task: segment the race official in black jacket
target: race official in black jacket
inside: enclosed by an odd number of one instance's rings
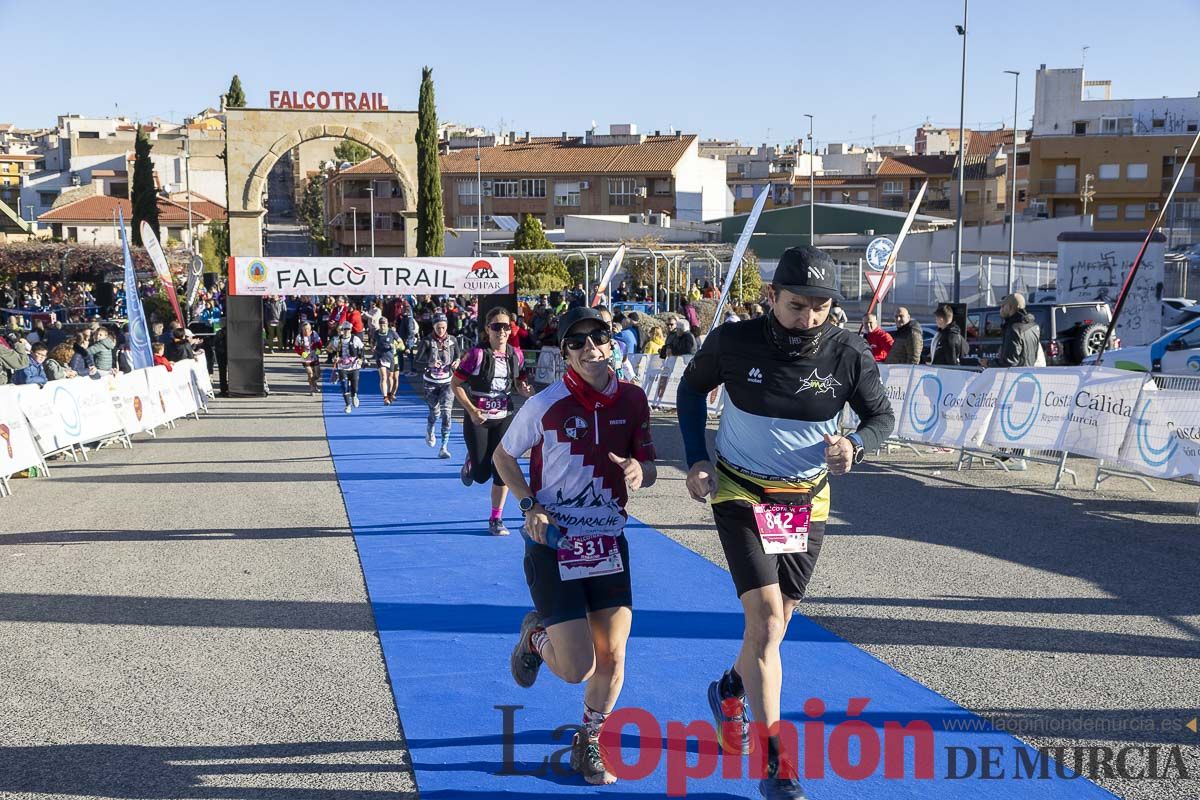
[[[891,434],[896,422],[871,351],[861,336],[833,325],[829,318],[832,301],[842,299],[834,283],[835,266],[828,255],[814,247],[795,247],[783,253],[769,291],[772,311],[763,318],[723,324],[711,332],[683,375],[676,401],[688,465],[687,489],[694,500],[711,502],[716,525],[745,616],[745,633],[741,655],[732,668],[710,686],[708,699],[719,731],[738,730],[721,725],[741,723],[742,741],[724,741],[726,749],[749,751],[749,736],[744,707],[748,701],[754,720],[770,727],[779,721],[781,673],[779,647],[792,613],[804,594],[818,556],[829,511],[829,475],[843,475]],[[795,777],[796,753],[781,753],[777,738],[768,739],[768,777],[759,788],[765,798],[795,798],[804,796]],[[802,549],[777,554],[769,544],[771,523],[763,522],[762,511],[784,507],[787,520],[807,519],[807,539]],[[706,395],[722,384],[727,396],[717,435],[715,459],[710,460],[705,438]],[[847,402],[861,420],[856,432],[842,437],[838,420]],[[798,536],[788,546],[802,546]]]
[[[938,329],[933,345],[933,350],[931,363],[935,365],[959,365],[967,350],[965,340],[960,329],[954,321],[952,308],[943,304],[935,310],[934,316]]]

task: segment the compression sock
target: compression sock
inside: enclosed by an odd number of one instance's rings
[[[741,677],[737,672],[735,667],[731,667],[722,677],[719,688],[723,697],[741,697],[744,693],[744,688]]]
[[[585,703],[583,717],[583,727],[586,734],[589,739],[594,739],[598,738],[602,724],[609,715],[606,713],[597,711],[592,709]]]
[[[501,519],[501,507],[492,507],[491,512],[489,519],[492,520]]]

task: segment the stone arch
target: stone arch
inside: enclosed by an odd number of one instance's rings
[[[263,213],[262,201],[263,189],[271,170],[280,157],[303,142],[323,138],[335,138],[353,141],[370,149],[382,158],[396,175],[404,190],[406,211],[416,211],[417,192],[415,184],[405,165],[391,146],[361,128],[338,125],[313,125],[279,137],[264,154],[247,177],[243,191],[243,207],[247,212]]]

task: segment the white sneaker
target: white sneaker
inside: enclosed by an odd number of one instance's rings
[[[352,403],[355,408],[359,407],[359,399],[357,395],[355,395],[352,399]]]
[[[433,428],[429,426],[425,440],[427,446],[432,448],[436,446],[436,442]]]
[[[352,412],[352,406],[349,404],[347,404],[344,409],[344,413],[348,414]]]
[[[447,445],[443,445],[438,454],[438,457],[442,459],[448,459],[452,457]]]

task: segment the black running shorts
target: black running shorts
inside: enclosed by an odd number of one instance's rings
[[[564,581],[560,577],[557,559],[557,550],[525,539],[524,570],[531,597],[544,626],[585,618],[588,612],[624,606],[632,607],[629,553],[627,538],[623,535],[618,538],[618,545],[625,568],[622,572],[598,577]]]
[[[736,499],[711,505],[724,553],[739,597],[750,590],[778,584],[783,596],[795,600],[802,599],[814,569],[822,544],[825,522],[811,522],[808,540],[808,551],[804,553],[769,555],[764,553],[750,504]]]

